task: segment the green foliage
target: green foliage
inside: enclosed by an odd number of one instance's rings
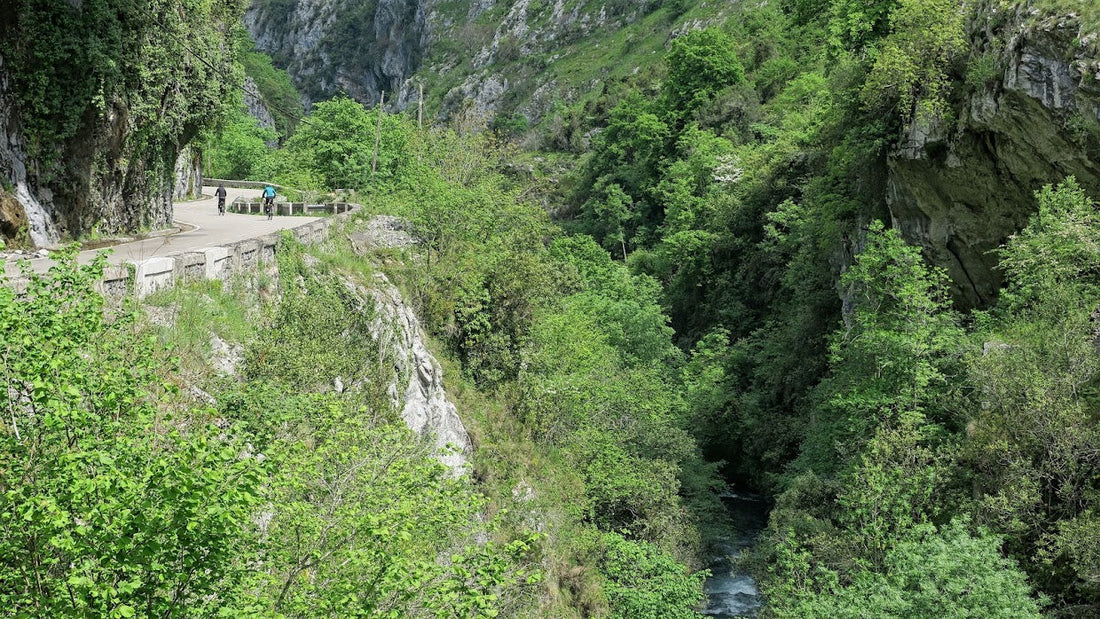
[[[513,563],[524,556],[525,544],[502,550],[494,544],[475,546],[471,539],[478,529],[473,525],[482,503],[463,480],[457,480],[409,437],[405,427],[375,418],[342,402],[340,398],[321,396],[308,401],[298,397],[298,407],[282,417],[265,416],[263,423],[278,429],[265,453],[281,462],[281,471],[270,480],[273,510],[263,529],[262,570],[250,585],[265,593],[257,600],[259,607],[294,616],[449,616],[454,608],[467,608],[468,616],[492,616],[496,596],[514,580]],[[456,553],[447,564],[438,560],[439,553]],[[461,598],[451,593],[460,585]]]
[[[833,0],[828,3],[829,9],[827,29],[830,54],[835,57],[845,52],[852,52],[861,56],[868,47],[873,47],[877,41],[888,34],[890,16],[899,4],[899,0]],[[805,14],[806,9],[799,9],[800,13]]]
[[[941,117],[947,110],[946,96],[950,86],[947,70],[952,60],[965,50],[967,43],[964,31],[964,11],[957,0],[900,0],[890,16],[891,33],[881,43],[863,89],[863,97],[869,103],[895,109],[908,121],[915,116],[918,120]]]
[[[268,169],[272,151],[268,144],[277,138],[277,134],[272,130],[260,127],[255,119],[242,110],[234,109],[229,112],[220,129],[204,148],[205,164],[205,174],[215,178],[242,180],[264,180],[262,172]]]
[[[564,237],[548,220],[542,207],[529,201],[495,170],[498,158],[508,155],[485,137],[435,131],[416,155],[415,183],[401,199],[423,244],[424,258],[407,266],[403,278],[422,310],[461,361],[465,374],[481,385],[509,395],[508,431],[485,429],[483,448],[496,453],[499,444],[527,437],[537,455],[525,454],[501,489],[511,497],[517,488],[535,485],[537,493],[569,493],[567,504],[548,504],[552,553],[566,553],[559,561],[590,561],[599,534],[616,532],[670,559],[669,570],[683,577],[681,595],[664,603],[681,605],[675,612],[688,612],[700,593],[698,576],[686,577],[684,564],[700,543],[691,517],[713,507],[714,471],[705,465],[685,429],[674,368],[683,355],[671,343],[672,332],[659,305],[659,284],[647,276],[633,275],[588,237]],[[572,585],[583,591],[600,585],[604,595],[577,593],[624,616],[660,597],[610,595],[607,574],[599,565],[585,585]],[[567,488],[548,487],[537,479],[556,465],[569,472],[557,477]],[[554,564],[556,578],[568,580],[571,569]],[[653,575],[653,588],[662,589],[665,576]],[[503,466],[496,462],[485,466],[494,472]]]
[[[701,616],[693,609],[701,600],[701,586],[707,572],[685,573],[682,566],[658,548],[644,542],[631,541],[615,533],[607,533],[602,538],[607,547],[603,562],[603,568],[609,580],[607,592],[612,608],[611,617],[627,619],[693,619]]]
[[[1095,204],[1072,178],[1056,187],[1048,186],[1036,194],[1040,208],[1023,231],[1011,237],[999,253],[1008,284],[996,315],[983,317],[984,352],[970,363],[970,381],[978,387],[982,405],[973,415],[968,463],[981,479],[982,494],[976,505],[976,512],[1007,534],[1008,546],[1038,583],[1064,603],[1096,603],[1100,594],[1094,582],[1096,562],[1089,552],[1076,549],[1095,543],[1096,466],[1087,456],[1100,442],[1095,415],[1100,361],[1095,346],[1095,308],[1100,305],[1100,285],[1095,276],[1099,262]]]
[[[232,426],[227,430],[212,425],[213,411],[198,410],[180,419],[165,413],[164,407],[174,387],[159,380],[156,355],[150,341],[133,329],[133,313],[108,310],[94,287],[105,263],[102,257],[88,266],[76,266],[74,249],[55,255],[59,263],[46,276],[32,275],[26,293],[18,298],[10,287],[0,287],[5,421],[0,428],[0,604],[18,615],[109,616],[209,614],[225,603],[220,597],[235,590],[246,570],[239,557],[250,549],[249,540],[241,535],[260,501],[263,467],[257,459],[240,456],[244,441]]]
[[[526,202],[508,180],[492,169],[496,146],[487,135],[463,136],[448,130],[437,130],[416,145],[416,152],[400,198],[427,253],[421,271],[415,278],[419,288],[413,292],[428,324],[448,325],[447,338],[467,368],[480,383],[491,384],[514,377],[521,362],[519,355],[538,306],[559,287],[557,276],[543,259],[543,239],[554,234],[545,211]]]
[[[1100,303],[1095,267],[1098,263],[1095,203],[1071,179],[1036,193],[1038,212],[999,252],[1008,285],[995,312],[978,313],[973,326],[982,350],[969,346],[942,296],[942,276],[922,266],[917,253],[879,225],[871,227],[865,249],[842,278],[854,305],[832,345],[830,376],[818,386],[819,403],[797,464],[813,470],[789,479],[772,515],[772,574],[766,582],[774,612],[779,616],[862,615],[919,616],[1035,616],[1039,612],[1020,571],[996,553],[1000,545],[1058,607],[1091,608],[1097,601],[1095,554],[1087,550],[1097,543],[1095,466],[1088,457],[1100,438],[1094,416],[1098,365],[1094,310]],[[963,534],[965,523],[936,528],[936,523],[970,513],[998,533]],[[980,591],[1000,593],[976,598],[974,579],[988,579]]]
[[[528,119],[521,114],[514,114],[510,115],[499,115],[494,118],[491,128],[499,134],[505,137],[514,137],[521,136],[529,130],[530,126]]]
[[[379,189],[389,187],[402,180],[409,164],[409,155],[414,129],[412,123],[404,117],[384,113],[376,109],[368,110],[346,96],[315,104],[307,122],[303,123],[286,145],[289,171],[298,170],[314,175],[324,187],[356,190]],[[380,115],[382,113],[380,145],[376,160],[374,150]]]
[[[1095,205],[1074,178],[1070,178],[1057,187],[1049,185],[1036,193],[1038,212],[1031,217],[1027,228],[1012,236],[1002,250],[1000,264],[1009,282],[1008,293],[1004,298],[1009,311],[1041,311],[1046,308],[1063,312],[1071,302],[1063,294],[1086,301],[1100,295],[1100,285],[1093,276],[1095,267],[1100,260],[1100,240],[1095,231],[1099,219]]]
[[[961,353],[962,331],[957,325],[957,317],[951,312],[944,271],[926,267],[918,250],[904,242],[896,230],[885,230],[881,222],[873,222],[868,231],[866,245],[854,264],[841,278],[841,285],[846,287],[852,310],[830,347],[832,376],[822,385],[828,398],[827,409],[834,410],[845,429],[830,438],[846,444],[870,433],[883,422],[945,420],[946,412],[942,408],[949,403],[949,376],[954,375]]]
[[[259,98],[271,114],[275,122],[275,131],[284,138],[291,136],[304,114],[301,98],[288,73],[273,66],[271,58],[266,54],[256,50],[253,43],[245,32],[241,32],[237,42],[239,58],[244,70],[244,74],[254,81]]]
[[[744,69],[737,57],[732,37],[716,28],[691,31],[673,40],[666,57],[668,76],[664,84],[665,104],[673,115],[686,115],[703,104],[725,87],[742,83],[745,79]]]
[[[304,263],[300,247],[284,239],[277,254],[283,295],[264,337],[247,352],[245,375],[253,379],[266,376],[305,391],[310,391],[337,377],[350,383],[376,377],[369,371],[381,354],[371,333],[370,324],[375,319],[374,307],[355,297],[354,293],[341,285],[336,275],[328,273],[315,274]]]
[[[777,617],[909,617],[929,619],[943,617],[992,617],[1007,618],[1040,617],[1039,606],[1033,598],[1023,575],[1013,563],[999,554],[999,538],[985,530],[972,535],[966,521],[955,521],[939,530],[931,525],[919,526],[911,538],[897,545],[886,556],[884,573],[862,570],[846,584],[840,584],[835,573],[821,572],[802,582],[827,584],[827,588],[820,593],[788,592],[773,596],[774,603],[769,610]],[[798,570],[805,568],[804,556],[790,554],[785,557],[782,567]]]
[[[222,106],[237,87],[239,74],[233,64],[233,48],[230,44],[244,6],[235,0],[212,2],[201,0],[140,0],[120,6],[112,2],[93,0],[76,4],[24,0],[12,7],[16,20],[3,24],[11,50],[9,60],[21,115],[35,155],[46,156],[77,134],[90,115],[101,118],[124,111],[130,126],[137,128],[136,143],[155,152],[166,146],[184,144],[220,113]]]
[[[218,409],[192,408],[174,386],[181,378],[125,308],[108,307],[94,289],[105,260],[77,267],[73,250],[54,255],[59,263],[45,276],[33,275],[22,297],[0,286],[5,415],[0,431],[0,601],[17,616],[279,616],[493,617],[513,605],[519,593],[540,579],[531,557],[537,550],[538,536],[503,532],[467,479],[456,477],[436,461],[430,445],[411,435],[393,411],[379,375],[393,368],[367,337],[371,315],[348,281],[308,268],[300,247],[286,245],[280,251],[284,277],[273,329],[245,321],[221,333],[249,341],[247,378],[229,383],[189,373],[218,395]],[[199,320],[165,332],[180,343],[209,336],[210,322]],[[310,393],[339,370],[352,387],[343,393]],[[304,362],[291,366],[291,351],[305,351]],[[300,299],[307,293],[319,307],[313,313]],[[163,297],[161,303],[186,304],[189,298]],[[219,297],[218,291],[191,290],[193,295]],[[305,348],[313,339],[332,349]]]

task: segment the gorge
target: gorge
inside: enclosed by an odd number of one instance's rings
[[[588,0],[140,0],[119,8],[98,0],[51,6],[20,0],[0,26],[0,231],[10,247],[50,246],[168,226],[175,201],[209,177],[272,182],[294,202],[357,202],[365,207],[318,245],[278,240],[277,269],[150,298],[136,316],[99,299],[77,265],[0,296],[8,418],[1,426],[1,482],[0,603],[67,614],[237,614],[514,617],[887,616],[1089,617],[1100,609],[1100,461],[1100,355],[1095,347],[1100,288],[1100,10],[1085,0],[592,1]],[[211,340],[240,352],[237,373],[212,372]],[[708,581],[704,568],[723,555],[739,554],[732,571]],[[206,578],[178,582],[198,556],[211,563]],[[191,491],[159,493],[173,467]],[[146,325],[141,312],[176,318]],[[190,495],[216,508],[196,511]]]

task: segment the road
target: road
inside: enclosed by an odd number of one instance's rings
[[[190,251],[206,247],[228,244],[303,225],[320,219],[316,217],[292,216],[276,216],[270,222],[263,215],[232,214],[218,215],[216,198],[211,197],[193,201],[174,203],[174,219],[185,231],[173,234],[158,236],[112,246],[109,262],[115,264]],[[260,190],[227,188],[227,205],[239,196],[257,201]],[[45,272],[53,262],[47,258],[30,260],[33,269],[37,272]],[[103,249],[82,251],[79,258],[83,264],[90,261]],[[15,261],[7,261],[5,265],[5,273],[10,277],[18,275],[19,271]],[[203,195],[213,196],[215,187],[203,187]]]

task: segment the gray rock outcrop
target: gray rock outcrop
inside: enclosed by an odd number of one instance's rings
[[[457,475],[465,474],[472,443],[453,403],[449,401],[443,387],[442,370],[434,357],[426,347],[424,333],[414,312],[404,301],[398,289],[382,274],[377,273],[375,285],[363,292],[375,302],[376,314],[373,329],[382,349],[391,354],[394,362],[392,380],[388,388],[392,403],[408,427],[420,436],[434,441],[438,451],[438,459]]]
[[[1023,225],[1037,208],[1032,193],[1043,185],[1073,175],[1093,196],[1100,196],[1100,160],[1073,130],[1074,123],[1100,128],[1100,63],[1094,49],[1082,43],[1086,36],[1073,16],[1034,21],[1030,15],[1019,15],[1006,33],[995,33],[1008,41],[997,59],[1003,70],[995,80],[970,95],[956,111],[958,121],[951,125],[941,122],[916,122],[890,158],[886,200],[895,225],[909,242],[921,245],[931,261],[947,269],[954,285],[956,299],[963,308],[985,307],[994,301],[1001,282],[994,250]],[[978,28],[976,50],[991,35]]]
[[[243,91],[243,103],[248,112],[256,121],[259,126],[268,129],[276,129],[276,125],[274,117],[261,98],[259,87],[251,77],[246,75],[245,77]]]
[[[376,102],[381,92],[394,92],[417,70],[428,40],[427,6],[431,0],[377,0],[366,2],[355,0],[301,0],[291,4],[255,3],[247,10],[244,21],[259,48],[270,55],[279,66],[284,66],[308,100],[322,100],[342,92],[362,102]]]
[[[48,207],[50,195],[43,195],[45,205],[38,197],[32,187],[28,176],[26,152],[15,111],[14,98],[10,91],[10,77],[4,69],[5,57],[0,51],[0,179],[12,188],[3,192],[6,196],[3,211],[0,215],[0,225],[8,238],[15,238],[25,230],[30,241],[39,247],[57,241],[58,234]]]
[[[399,290],[380,272],[375,274],[375,285],[358,290],[358,296],[373,301],[375,313],[371,329],[384,355],[393,360],[391,378],[387,390],[392,404],[410,429],[422,437],[434,441],[440,461],[458,475],[464,474],[472,446],[470,438],[456,408],[444,391],[442,369],[425,344],[425,334],[412,308],[406,304]],[[362,255],[378,249],[410,247],[416,241],[406,230],[406,223],[400,219],[388,216],[374,216],[363,230],[349,237],[355,250]]]
[[[5,208],[0,228],[25,227],[27,240],[37,246],[51,246],[66,236],[74,238],[90,232],[111,234],[166,228],[172,223],[173,197],[179,193],[194,193],[201,184],[201,172],[192,153],[181,157],[182,148],[199,130],[189,126],[162,143],[146,144],[124,97],[115,97],[103,103],[103,108],[84,114],[72,136],[43,148],[39,156],[31,156],[13,89],[13,79],[0,49],[0,178],[5,192],[16,200],[22,215],[13,220],[8,215],[16,210]]]
[[[637,21],[661,5],[655,0],[607,4],[559,0],[468,0],[460,3],[437,0],[298,0],[292,3],[251,3],[244,20],[258,47],[272,56],[277,66],[284,67],[308,100],[322,100],[342,92],[363,103],[373,104],[385,90],[387,104],[399,109],[417,103],[420,84],[453,83],[429,114],[444,118],[471,111],[488,118],[501,111],[519,112],[535,123],[550,110],[556,100],[573,98],[581,92],[559,90],[554,76],[527,62],[533,57],[554,55],[547,63],[561,57],[561,51],[601,30],[611,32]],[[715,9],[716,21],[729,9],[718,5]],[[552,97],[545,91],[548,86],[555,89]]]
[[[175,200],[186,200],[199,198],[202,194],[203,176],[201,152],[197,149],[189,146],[182,149],[177,159],[175,170],[175,176],[176,182],[173,194]]]

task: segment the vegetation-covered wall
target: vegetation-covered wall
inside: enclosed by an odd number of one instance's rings
[[[23,207],[38,225],[34,241],[45,242],[92,232],[109,233],[167,226],[170,221],[177,155],[221,110],[225,101],[239,96],[240,74],[234,67],[234,38],[244,6],[235,0],[130,0],[122,3],[94,0],[72,3],[22,0],[6,4],[0,32],[5,42],[2,66],[8,145],[0,157],[8,184],[21,188]]]

